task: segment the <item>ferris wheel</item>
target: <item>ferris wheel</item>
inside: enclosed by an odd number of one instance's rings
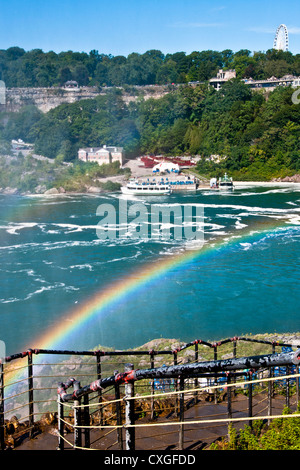
[[[288,51],[289,43],[288,35],[288,31],[286,25],[282,24],[277,28],[275,36],[273,48],[277,50],[279,50]]]

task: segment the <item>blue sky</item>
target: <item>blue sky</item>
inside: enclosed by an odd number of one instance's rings
[[[132,52],[143,53],[151,49],[157,49],[166,54],[183,51],[190,55],[191,51],[232,49],[234,51],[245,49],[252,51],[265,51],[272,48],[276,29],[282,23],[287,25],[289,32],[289,49],[293,54],[300,53],[300,0],[250,0],[246,1],[230,0],[114,0],[26,0],[0,0],[0,50],[13,46],[18,46],[28,50],[39,48],[46,52],[51,50],[58,52],[69,50],[89,52],[94,48],[101,53],[126,56]]]

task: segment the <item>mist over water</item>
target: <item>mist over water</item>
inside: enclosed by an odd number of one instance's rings
[[[143,288],[135,290],[121,301],[108,307],[64,344],[64,349],[90,349],[98,345],[114,347],[119,349],[136,347],[154,338],[165,337],[188,341],[198,338],[212,340],[250,333],[300,331],[298,316],[300,301],[299,287],[300,193],[296,187],[245,187],[226,194],[204,191],[196,195],[175,195],[142,199],[149,209],[151,204],[176,205],[203,204],[205,243],[216,243],[216,248],[207,256],[199,256],[186,264],[180,264]],[[59,323],[66,326],[72,322],[71,312],[94,294],[105,290],[107,286],[125,279],[142,268],[174,254],[197,248],[185,240],[139,239],[133,237],[99,240],[96,230],[99,219],[95,213],[100,204],[111,204],[118,210],[120,194],[113,193],[100,196],[19,197],[15,196],[0,196],[0,332],[0,339],[5,342],[7,354],[17,353],[28,347],[39,347],[32,342]],[[236,243],[227,243],[235,237],[239,237],[244,230],[249,234],[244,238],[236,238]],[[127,201],[128,206],[142,200],[135,198]],[[268,232],[256,233],[265,227]]]

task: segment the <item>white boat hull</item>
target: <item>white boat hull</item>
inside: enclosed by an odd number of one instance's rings
[[[234,189],[234,186],[233,185],[229,186],[225,186],[227,185],[224,186],[220,186],[219,189],[221,191],[229,191]]]
[[[171,194],[171,190],[170,189],[152,188],[152,189],[145,187],[138,188],[134,188],[122,187],[121,190],[123,194],[128,195],[139,195],[143,196],[150,195],[152,196],[157,195],[166,195]]]

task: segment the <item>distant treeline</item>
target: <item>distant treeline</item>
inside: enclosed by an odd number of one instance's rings
[[[190,53],[178,52],[171,54],[164,54],[158,50],[150,50],[142,54],[132,53],[126,57],[121,55],[115,56],[100,53],[95,49],[89,53],[68,51],[57,53],[52,51],[44,52],[40,49],[26,51],[19,47],[12,47],[6,50],[0,50],[0,79],[4,81],[7,87],[40,87],[63,86],[67,81],[74,80],[81,86],[101,86],[148,85],[174,83],[186,83],[192,81],[205,81],[215,76],[220,68],[231,68],[236,70],[238,78],[264,79],[272,76],[281,77],[286,74],[300,75],[300,54],[294,55],[290,52],[277,51],[273,49],[263,52],[253,52],[243,49],[237,52],[228,49],[221,52],[210,50]]]
[[[104,145],[115,145],[124,147],[127,157],[132,158],[143,154],[186,155],[199,155],[203,157],[197,169],[204,174],[228,171],[237,178],[265,179],[289,175],[300,171],[300,105],[292,101],[293,87],[278,87],[273,92],[253,91],[238,78],[225,83],[219,92],[205,84],[194,86],[185,85],[175,88],[159,100],[152,98],[145,100],[141,98],[126,105],[122,97],[122,90],[114,88],[104,95],[99,95],[95,99],[83,100],[70,104],[63,104],[44,114],[33,106],[26,106],[17,113],[0,113],[0,140],[2,144],[2,153],[8,150],[11,139],[21,138],[25,141],[33,143],[35,153],[48,157],[68,161],[77,161],[77,152],[80,147],[92,147]],[[205,159],[213,154],[228,157],[218,165]]]

